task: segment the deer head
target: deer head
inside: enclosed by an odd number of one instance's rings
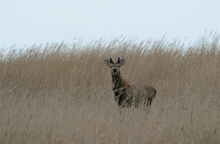
[[[120,75],[120,66],[121,66],[125,63],[125,59],[123,57],[119,57],[117,62],[115,63],[113,62],[111,58],[108,58],[104,60],[105,64],[111,68],[111,74],[115,76],[118,75]]]

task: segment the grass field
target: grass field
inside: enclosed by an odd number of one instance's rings
[[[67,44],[63,43],[38,46],[33,46],[23,51],[11,51],[6,58],[2,56],[0,62],[0,144],[94,144],[96,143],[117,144],[215,144],[220,143],[220,55],[219,34],[209,42],[202,38],[190,45],[175,41],[169,42],[163,39],[157,40],[150,40],[140,43],[131,40],[119,39],[106,43],[102,41],[97,41],[84,46],[79,43],[73,44]],[[111,57],[115,60],[120,56],[124,57],[126,61],[125,65],[121,67],[121,72],[123,77],[133,83],[145,84],[149,84],[157,89],[157,94],[152,104],[149,114],[142,109],[127,108],[123,109],[121,115],[118,111],[118,108],[113,96],[110,70],[104,63],[104,59]]]

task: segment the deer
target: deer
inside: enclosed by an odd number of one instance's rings
[[[125,64],[125,59],[122,57],[118,57],[118,59],[116,63],[113,62],[111,58],[108,58],[104,60],[104,63],[108,66],[109,66],[111,70],[112,80],[112,89],[114,93],[114,98],[117,103],[119,107],[123,108],[124,107],[129,107],[133,106],[136,108],[138,108],[141,103],[144,104],[144,108],[145,108],[153,103],[152,102],[155,97],[157,92],[155,88],[151,86],[147,85],[139,85],[133,84],[127,81],[121,76],[120,67]]]

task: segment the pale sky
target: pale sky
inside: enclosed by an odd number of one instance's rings
[[[76,38],[80,38],[87,42],[88,42],[102,38],[108,40],[113,39],[122,35],[127,37],[131,37],[140,40],[147,40],[150,38],[160,38],[165,35],[168,40],[171,40],[178,37],[178,38],[184,39],[186,36],[188,40],[195,40],[206,31],[216,31],[220,34],[220,0],[0,0],[0,47],[2,48],[9,47],[15,44],[19,46],[24,45],[29,46],[35,44],[44,44],[48,42],[59,42],[63,41],[70,43]]]

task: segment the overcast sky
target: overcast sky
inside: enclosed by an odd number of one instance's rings
[[[150,38],[161,38],[164,34],[169,41],[176,37],[183,38],[187,37],[188,40],[194,40],[203,34],[204,34],[205,30],[210,31],[215,31],[220,32],[220,0],[0,0],[0,47],[7,47],[14,44],[18,45],[23,45],[44,44],[48,42],[62,42],[60,41],[72,42],[74,38],[81,38],[85,41],[88,42],[94,39],[100,39],[101,37],[104,39],[110,40],[121,35],[135,38],[138,40],[146,40]]]

